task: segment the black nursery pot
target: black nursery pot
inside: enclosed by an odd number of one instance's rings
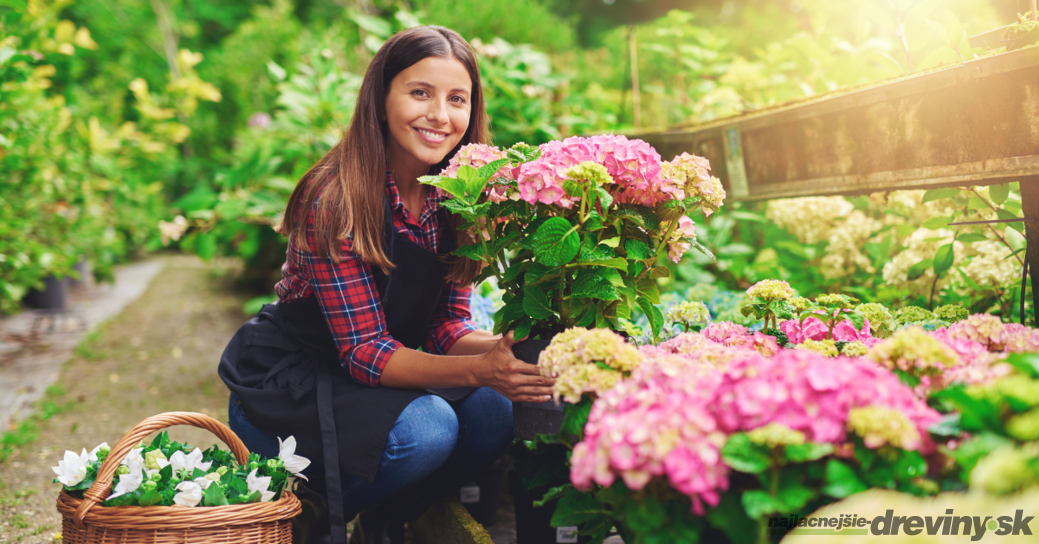
[[[26,295],[24,299],[25,304],[32,308],[50,310],[62,310],[66,307],[67,301],[67,281],[64,279],[59,279],[54,276],[50,276],[44,280],[45,288],[41,291],[32,288]]]
[[[565,479],[543,486],[531,489],[527,489],[520,480],[515,471],[509,471],[509,487],[513,497],[515,508],[516,530],[516,544],[584,544],[590,542],[590,537],[577,535],[577,527],[552,527],[550,521],[555,510],[556,501],[547,506],[539,507],[533,507],[534,501],[541,500],[552,487],[569,483]]]
[[[558,433],[563,417],[563,404],[557,404],[552,400],[540,403],[518,402],[513,402],[514,428],[514,435],[523,440],[533,440],[536,434],[553,434]],[[526,363],[536,365],[540,354],[549,344],[550,340],[525,340],[513,345],[513,353],[516,358]]]

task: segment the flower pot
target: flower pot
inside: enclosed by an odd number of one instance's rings
[[[502,456],[473,480],[462,485],[459,491],[459,501],[474,519],[482,525],[487,526],[494,523],[500,500],[504,475],[510,464],[509,456]]]
[[[54,276],[50,276],[43,280],[45,286],[43,290],[31,289],[26,295],[24,299],[25,304],[31,308],[51,310],[61,310],[65,308],[67,304],[67,283],[64,278],[60,279]]]
[[[72,267],[76,272],[78,277],[66,276],[66,279],[70,288],[74,290],[78,290],[89,286],[92,273],[92,269],[87,261],[85,259],[80,261]]]
[[[586,543],[591,541],[590,537],[577,535],[577,527],[552,527],[550,521],[555,510],[556,501],[545,507],[534,507],[534,501],[541,500],[547,491],[553,487],[569,483],[565,480],[534,488],[529,490],[523,485],[515,471],[509,471],[509,487],[514,500],[516,525],[516,544],[547,544]]]
[[[542,403],[518,402],[513,402],[514,428],[515,437],[525,440],[533,440],[536,434],[554,434],[558,432],[563,418],[563,403],[558,404],[550,400]],[[537,364],[539,355],[549,344],[550,340],[525,340],[513,345],[513,353],[516,358],[529,364]]]

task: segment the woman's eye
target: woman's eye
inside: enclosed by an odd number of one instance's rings
[[[415,89],[417,90],[413,90],[411,94],[417,96],[422,95],[426,95],[426,91],[422,89]]]
[[[457,103],[462,104],[466,103],[466,98],[461,96],[457,95],[452,97],[452,100],[456,102]]]

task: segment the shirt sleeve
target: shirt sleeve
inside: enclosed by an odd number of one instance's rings
[[[470,300],[473,286],[462,286],[455,282],[446,282],[438,305],[430,319],[426,341],[423,346],[426,351],[434,354],[445,355],[461,337],[480,329],[472,319]]]
[[[373,387],[379,385],[382,371],[393,353],[404,345],[389,335],[377,290],[370,267],[351,251],[350,239],[343,241],[341,262],[337,263],[326,257],[320,257],[311,252],[306,253],[311,272],[311,282],[328,326],[333,336],[339,351],[340,362],[356,382]],[[313,248],[313,224],[310,218],[307,235],[309,247]]]

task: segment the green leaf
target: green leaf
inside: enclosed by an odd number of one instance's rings
[[[435,186],[443,190],[467,205],[471,205],[475,203],[475,199],[469,199],[467,196],[467,183],[461,179],[442,176],[422,176],[417,179],[421,183]]]
[[[764,471],[770,467],[770,461],[767,447],[759,444],[754,444],[746,433],[736,433],[730,437],[722,449],[722,457],[726,464],[735,470],[747,473],[756,474]]]
[[[551,488],[547,491],[541,499],[537,500],[533,503],[535,507],[543,507],[548,503],[576,490],[570,483]]]
[[[216,236],[214,232],[211,231],[207,232],[202,232],[198,233],[194,242],[194,249],[197,255],[204,260],[207,261],[211,260],[216,254],[217,250],[216,243]]]
[[[927,269],[932,267],[933,261],[932,259],[926,259],[919,262],[908,269],[907,278],[910,281],[920,278],[925,273]]]
[[[156,505],[161,503],[163,499],[160,493],[155,489],[150,489],[152,490],[145,491],[138,500],[139,506],[151,506]]]
[[[932,189],[925,191],[925,192],[922,198],[922,203],[925,203],[937,200],[954,197],[960,192],[960,188],[942,188],[940,189]]]
[[[690,241],[691,247],[699,251],[713,261],[717,261],[715,255],[698,241],[694,239]]]
[[[961,414],[956,413],[944,414],[940,420],[928,427],[928,431],[932,434],[939,436],[950,437],[958,437],[962,432],[960,425]]]
[[[480,262],[484,260],[483,248],[478,244],[470,244],[459,247],[452,253],[456,255]]]
[[[533,323],[529,321],[524,321],[514,326],[514,339],[517,341],[521,340],[529,336]]]
[[[817,460],[830,454],[835,450],[830,443],[818,443],[810,442],[805,444],[793,444],[785,446],[784,453],[787,460],[794,463],[799,463]]]
[[[571,289],[570,297],[575,298],[593,298],[603,300],[619,300],[620,296],[615,288],[607,278],[595,275],[586,275],[574,283]]]
[[[647,278],[644,278],[637,283],[637,291],[639,296],[644,297],[652,304],[661,304],[660,300],[659,287],[655,281]]]
[[[577,404],[565,404],[563,412],[563,417],[560,427],[560,435],[565,439],[573,438],[577,441],[583,440],[584,433],[584,429],[587,423],[590,411],[593,403],[588,396],[582,396],[582,398]]]
[[[580,238],[568,221],[560,217],[552,217],[547,220],[537,229],[533,241],[533,250],[538,261],[548,266],[561,266],[572,260],[578,253],[580,249]]]
[[[591,521],[606,514],[598,504],[593,495],[580,493],[574,490],[574,492],[568,493],[561,497],[549,523],[554,527],[562,527],[579,525],[586,522]]]
[[[658,266],[652,268],[649,273],[649,279],[654,280],[660,278],[665,278],[670,277],[670,270],[665,266]]]
[[[527,315],[523,305],[524,298],[522,294],[520,296],[511,300],[507,303],[495,313],[495,334],[506,332],[506,328],[514,327],[514,323],[526,317]]]
[[[637,304],[646,316],[648,321],[649,321],[655,337],[659,335],[663,325],[663,316],[659,309],[653,305],[651,301],[644,297],[637,297]]]
[[[933,230],[941,229],[947,227],[949,223],[953,222],[953,217],[936,217],[929,220],[923,223],[923,227],[928,229]]]
[[[996,206],[1002,206],[1008,199],[1010,192],[1010,183],[1003,183],[1005,184],[992,185],[988,187],[988,190],[990,198]]]
[[[536,320],[541,320],[546,319],[556,314],[552,309],[550,302],[544,290],[535,287],[525,289],[522,304],[523,309],[527,315]]]
[[[953,244],[949,243],[938,248],[933,259],[933,268],[935,273],[941,278],[953,265],[955,255],[954,254]]]
[[[751,490],[743,493],[741,500],[743,506],[748,516],[753,519],[761,518],[766,515],[781,512],[783,508],[783,503],[779,498],[771,496],[766,492],[762,490]]]
[[[1006,224],[1019,232],[1024,232],[1024,223],[1018,216],[1003,208],[997,208],[995,211],[999,219],[1008,220],[1018,219],[1018,221],[1008,223]]]
[[[956,240],[965,243],[972,243],[977,242],[984,241],[988,239],[986,236],[978,233],[964,233],[956,237]]]
[[[664,521],[666,512],[664,506],[661,502],[651,495],[647,495],[644,499],[630,501],[625,504],[624,511],[624,519],[626,523],[631,529],[637,533],[645,533],[659,530]]]
[[[500,169],[509,162],[509,159],[498,159],[487,164],[479,168],[477,172],[477,178],[487,181]]]
[[[825,471],[825,484],[821,490],[825,494],[837,498],[844,498],[855,493],[865,491],[868,487],[857,474],[855,470],[846,464],[835,459],[831,459],[827,463]]]
[[[224,494],[224,489],[219,483],[213,483],[204,491],[203,498],[203,502],[205,506],[218,506],[227,505],[228,503]]]
[[[708,509],[706,517],[712,527],[718,528],[728,537],[730,542],[736,543],[755,542],[755,525],[746,513],[740,502],[739,495],[734,492],[728,492],[723,494],[719,503],[716,507]]]
[[[629,258],[639,260],[645,260],[649,258],[650,254],[648,246],[640,240],[635,239],[631,239],[625,242],[625,249]]]

